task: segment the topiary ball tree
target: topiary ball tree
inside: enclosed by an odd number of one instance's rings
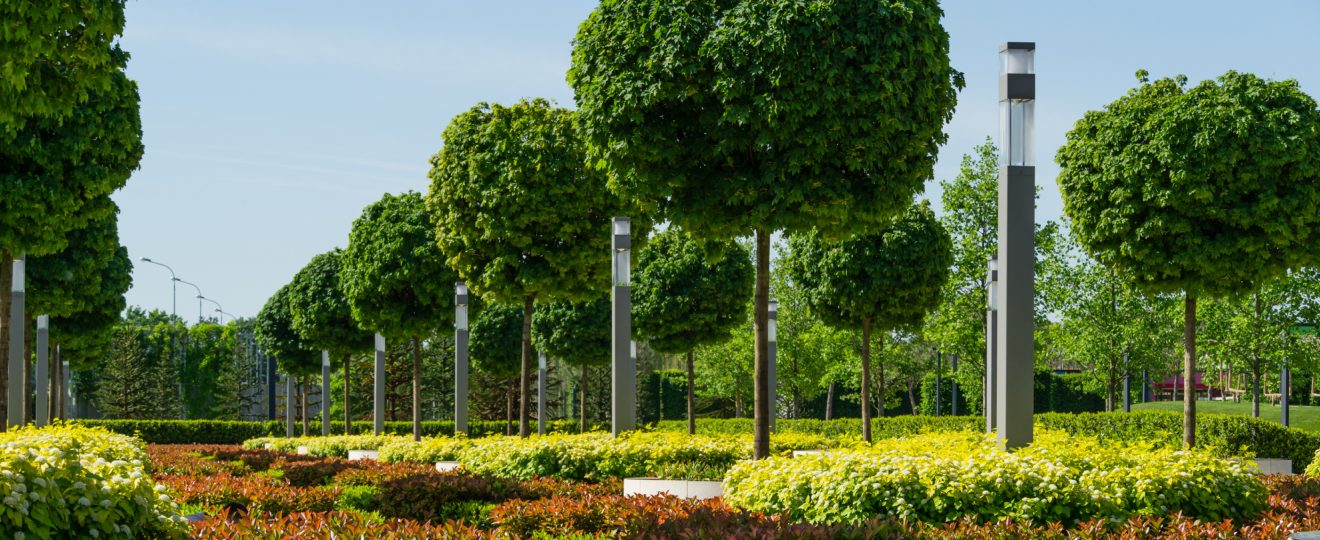
[[[731,336],[731,332],[746,320],[748,302],[753,292],[755,275],[748,250],[736,241],[728,240],[704,246],[684,231],[672,228],[654,236],[640,253],[632,282],[633,332],[658,352],[669,354],[686,354],[688,427],[690,435],[695,433],[694,376],[693,350],[698,346],[723,342]],[[710,256],[711,250],[720,253],[718,259]]]
[[[361,328],[353,317],[349,303],[340,285],[340,276],[343,259],[343,251],[337,248],[313,257],[309,263],[295,275],[291,283],[290,306],[293,328],[309,346],[331,352],[331,359],[338,359],[337,367],[341,367],[343,374],[343,400],[345,433],[353,433],[351,426],[350,389],[350,365],[353,354],[368,351],[373,347],[373,334]]]
[[[580,369],[580,432],[587,431],[587,369],[595,366],[608,365],[611,358],[611,304],[609,295],[601,295],[594,299],[580,302],[559,301],[538,305],[532,321],[532,340],[537,349],[553,357],[560,359]]]
[[[267,300],[255,319],[254,338],[265,353],[276,358],[278,370],[283,372],[292,379],[298,379],[320,372],[320,352],[302,339],[293,326],[293,315],[291,309],[292,284],[286,284]],[[288,395],[289,405],[285,414],[292,418],[295,413],[293,405],[293,395]],[[304,433],[308,430],[304,409],[303,427]]]
[[[470,327],[469,340],[469,356],[475,368],[491,376],[511,383],[521,372],[521,351],[523,312],[521,306],[492,303],[486,303],[474,317]],[[513,403],[513,392],[510,388],[505,391],[507,407],[507,421],[506,434],[512,434]]]
[[[578,29],[569,76],[594,162],[609,172],[611,185],[627,198],[659,210],[662,218],[705,239],[723,240],[752,234],[755,238],[756,274],[754,319],[755,458],[768,457],[770,414],[766,323],[769,292],[771,234],[779,230],[798,234],[815,228],[828,237],[875,229],[903,211],[929,178],[963,79],[949,64],[949,39],[940,22],[942,12],[935,0],[639,0],[603,2]]]
[[[1138,288],[1150,292],[1180,292],[1184,297],[1184,381],[1195,381],[1197,298],[1255,291],[1265,281],[1315,261],[1314,248],[1320,236],[1320,126],[1316,101],[1301,91],[1296,80],[1268,81],[1247,73],[1230,72],[1187,89],[1185,77],[1150,81],[1144,71],[1138,73],[1140,85],[1099,111],[1088,111],[1066,135],[1066,143],[1055,156],[1061,170],[1058,180],[1074,236],[1089,255]],[[1195,391],[1184,394],[1184,444],[1195,445]]]
[[[815,232],[790,236],[787,269],[793,282],[804,289],[809,306],[828,325],[843,329],[861,329],[862,382],[861,387],[862,434],[865,441],[871,442],[871,414],[870,383],[871,333],[874,328],[882,331],[920,325],[927,314],[938,306],[943,286],[948,279],[953,261],[952,240],[927,203],[922,202],[879,233],[857,236],[838,242],[830,242]],[[879,376],[883,382],[883,362]]]
[[[633,239],[645,239],[648,227],[637,210],[608,191],[604,174],[586,166],[586,147],[571,111],[553,106],[547,99],[523,100],[511,106],[481,103],[454,118],[443,133],[444,147],[431,160],[429,205],[436,219],[435,237],[449,262],[474,293],[500,303],[524,307],[521,370],[520,437],[530,435],[529,402],[532,361],[531,328],[535,302],[589,299],[610,286],[611,216],[633,216]]]
[[[412,191],[395,196],[388,194],[365,208],[362,214],[353,224],[348,245],[341,261],[340,282],[354,318],[360,327],[393,338],[410,339],[412,344],[412,391],[413,440],[420,440],[421,368],[420,337],[454,322],[454,284],[457,279],[434,241],[431,219],[421,195]]]

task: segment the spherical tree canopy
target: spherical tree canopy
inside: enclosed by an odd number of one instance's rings
[[[1231,72],[1186,90],[1184,78],[1147,82],[1141,72],[1142,84],[1100,111],[1089,111],[1067,135],[1067,141],[1055,157],[1061,168],[1059,183],[1074,235],[1089,255],[1145,290],[1212,295],[1251,290],[1267,279],[1312,261],[1320,234],[1320,114],[1315,101],[1300,90],[1296,81],[1265,81],[1253,75]]]
[[[458,280],[435,243],[431,220],[421,195],[412,191],[395,196],[387,194],[380,200],[367,206],[352,226],[349,245],[343,252],[339,274],[340,287],[348,301],[353,317],[361,328],[394,337],[423,336],[454,322],[454,283]]]
[[[290,307],[294,329],[304,341],[312,347],[329,350],[339,353],[348,353],[370,350],[373,345],[373,334],[360,328],[353,318],[349,304],[340,286],[340,271],[343,259],[342,250],[336,249],[317,255],[301,270],[295,275],[291,284]]]
[[[293,327],[290,306],[291,285],[285,285],[270,298],[259,312],[255,320],[254,337],[264,352],[276,358],[279,370],[289,375],[308,375],[320,372],[321,362],[320,352],[314,349],[300,337]]]
[[[953,260],[951,239],[928,205],[924,203],[910,208],[908,212],[880,233],[856,236],[839,242],[829,242],[814,232],[790,237],[787,269],[792,280],[805,289],[809,305],[827,325],[848,329],[858,328],[864,319],[869,318],[877,329],[889,329],[919,325],[926,314],[939,304],[941,291],[948,277]]]
[[[606,1],[578,29],[569,77],[594,160],[609,170],[611,183],[625,195],[658,207],[673,223],[711,238],[732,238],[758,226],[771,230],[804,231],[814,227],[833,234],[880,225],[903,209],[931,176],[938,148],[947,139],[941,128],[951,117],[963,76],[949,66],[949,39],[940,22],[942,12],[935,0],[672,0]]]
[[[733,240],[718,242],[719,257],[713,260],[709,253],[711,246],[703,246],[685,232],[677,229],[670,229],[653,237],[645,248],[639,252],[632,280],[632,313],[634,334],[659,352],[673,354],[687,352],[701,345],[716,343],[728,338],[733,330],[746,321],[748,304],[753,293],[754,271],[748,250]]]
[[[594,366],[608,364],[611,358],[611,304],[609,295],[599,295],[595,299],[580,302],[557,301],[537,305],[532,322],[532,341],[537,350],[577,366]]]
[[[107,295],[123,295],[123,290],[103,291],[102,275],[126,269],[121,267],[106,268],[119,261],[118,257],[122,256],[117,227],[117,207],[113,213],[70,232],[64,249],[47,255],[27,258],[28,311],[60,317],[91,309]],[[121,278],[110,285],[124,284]],[[127,270],[131,272],[131,261]]]
[[[117,70],[108,80],[105,88],[97,88],[65,118],[32,119],[5,144],[0,144],[0,252],[21,253],[37,256],[57,252],[65,246],[67,233],[103,217],[114,209],[105,196],[125,185],[132,171],[136,170],[143,153],[138,91],[135,83]]]
[[[132,262],[125,247],[117,246],[108,262],[101,267],[100,274],[95,280],[97,284],[95,292],[88,295],[89,300],[80,311],[53,316],[50,322],[50,342],[60,345],[62,351],[68,350],[68,354],[63,354],[63,359],[68,360],[73,369],[87,369],[95,367],[106,358],[111,342],[111,332],[121,319],[120,315],[126,307],[124,295],[132,285]]]
[[[110,84],[108,79],[123,69],[129,56],[115,43],[125,24],[124,0],[70,0],[58,2],[0,2],[0,17],[12,31],[0,33],[0,64],[6,67],[0,80],[0,142],[30,118],[61,118],[68,115],[72,107],[87,100],[89,94]]]
[[[633,238],[644,238],[647,227],[635,208],[625,204],[607,189],[604,175],[586,166],[585,142],[580,138],[573,113],[541,98],[508,106],[481,103],[454,118],[443,133],[444,147],[431,160],[429,204],[436,221],[435,237],[451,265],[474,292],[499,303],[518,304],[527,298],[585,300],[609,286],[612,216],[633,216]]]
[[[523,309],[518,305],[487,303],[473,321],[470,327],[469,342],[469,354],[475,368],[492,376],[503,378],[515,377],[520,373]]]

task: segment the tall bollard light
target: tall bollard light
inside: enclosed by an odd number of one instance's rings
[[[768,300],[768,319],[767,323],[768,345],[767,349],[768,367],[767,401],[770,405],[770,413],[769,417],[770,431],[774,432],[776,424],[777,410],[777,314],[778,304],[777,300]]]
[[[68,419],[76,417],[69,411],[76,411],[76,407],[70,407],[72,395],[70,385],[72,378],[69,368],[69,361],[61,361],[61,394],[59,415],[61,419]],[[60,347],[57,346],[57,352]]]
[[[1035,193],[1034,160],[1034,102],[1035,98],[1034,43],[1010,42],[1000,46],[1001,72],[999,79],[1001,143],[1002,152],[998,191],[998,264],[1000,268],[997,303],[998,311],[996,414],[997,440],[1008,450],[1030,445],[1033,437],[1034,307],[1034,219]]]
[[[996,284],[998,279],[997,264],[996,259],[992,258],[988,262],[987,279],[986,346],[984,398],[984,405],[986,432],[991,433],[995,432],[996,426],[996,412],[997,364],[996,360],[997,350],[996,344],[997,330]]]
[[[538,369],[537,388],[538,392],[537,423],[537,429],[538,435],[545,435],[546,402],[546,379],[547,375],[546,360],[546,356],[544,352],[538,352]]]
[[[329,351],[323,349],[322,355],[321,405],[320,410],[322,427],[321,431],[323,436],[330,436],[330,426],[331,384],[331,365]]]
[[[1281,418],[1281,424],[1286,427],[1290,427],[1290,415],[1289,394],[1291,379],[1291,373],[1286,358],[1281,361],[1280,394]]]
[[[24,368],[25,292],[25,260],[23,254],[14,258],[12,265],[12,296],[9,325],[8,329],[10,338],[8,356],[7,423],[7,428],[25,425],[26,397],[23,372]]]
[[[958,366],[959,357],[957,353],[952,353],[951,358],[950,387],[951,387],[951,415],[955,416],[959,415],[958,411],[959,389],[956,377]]]
[[[374,375],[373,384],[374,388],[373,397],[373,433],[378,436],[383,434],[384,430],[385,374],[385,337],[378,332],[375,336]]]
[[[295,378],[290,374],[286,374],[285,379],[286,383],[285,396],[286,437],[291,438],[295,436],[295,417],[296,413],[295,396]]]
[[[455,284],[455,358],[454,373],[455,378],[454,411],[454,424],[455,434],[468,435],[468,382],[469,378],[468,335],[469,328],[468,315],[469,294],[466,284],[460,281]]]
[[[36,343],[35,386],[35,417],[36,425],[41,426],[50,425],[50,406],[49,393],[51,380],[49,366],[49,315],[38,315],[37,320]]]
[[[612,295],[612,357],[611,428],[613,435],[617,436],[621,433],[635,429],[636,401],[636,364],[631,352],[630,275],[630,219],[626,217],[614,217],[612,223],[612,276],[613,280]]]

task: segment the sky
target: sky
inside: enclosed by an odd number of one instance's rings
[[[574,95],[565,81],[575,31],[597,3],[578,0],[395,1],[389,2],[219,0],[179,2],[129,1],[121,44],[132,56],[127,73],[139,83],[146,153],[139,169],[115,198],[121,207],[119,235],[135,261],[144,256],[166,264],[234,316],[250,317],[315,254],[346,245],[351,224],[365,206],[386,193],[428,190],[429,159],[441,146],[440,133],[452,117],[481,101],[509,103],[525,97],[545,97],[572,108]],[[1146,68],[1155,77],[1186,75],[1193,84],[1232,69],[1275,79],[1297,79],[1305,92],[1320,98],[1320,2],[1308,0],[1187,0],[1082,2],[1049,0],[946,0],[944,24],[951,37],[951,64],[967,76],[926,194],[939,210],[939,181],[955,177],[961,157],[997,131],[998,45],[1006,41],[1036,41],[1037,103],[1037,183],[1043,187],[1036,220],[1057,220],[1062,211],[1053,157],[1073,123],[1087,111],[1099,109],[1136,84],[1135,71]],[[171,311],[171,274],[161,267],[137,261],[128,304]],[[177,314],[196,321],[200,307],[193,287],[178,285]],[[216,304],[200,301],[202,316],[215,317]]]

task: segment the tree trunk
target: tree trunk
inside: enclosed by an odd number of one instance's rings
[[[1252,368],[1253,378],[1252,401],[1252,418],[1259,418],[1260,414],[1261,380],[1263,373],[1259,351],[1259,342],[1253,339],[1252,352]],[[1255,325],[1259,326],[1262,313],[1262,308],[1259,294],[1254,294],[1255,308]]]
[[[907,390],[909,402],[909,406],[913,415],[918,414],[918,409],[916,404],[915,395],[915,383],[910,379],[907,383]]]
[[[10,333],[9,322],[12,300],[12,279],[13,255],[6,252],[0,252],[0,360],[0,402],[0,418],[7,419],[8,391],[8,370]]]
[[[1196,410],[1195,374],[1196,368],[1196,297],[1186,292],[1185,302],[1184,329],[1185,350],[1184,355],[1184,425],[1183,442],[1187,448],[1195,447]]]
[[[506,389],[506,436],[513,434],[513,399],[514,387],[518,384],[511,379],[507,388]]]
[[[862,426],[862,439],[868,443],[872,442],[871,419],[870,381],[870,331],[871,321],[870,317],[863,317],[862,322],[861,359],[861,392],[860,403]]]
[[[580,369],[580,412],[579,425],[580,433],[586,433],[588,428],[587,419],[587,373],[588,366],[584,363]]]
[[[524,316],[522,328],[522,347],[519,408],[519,436],[526,439],[530,434],[530,422],[529,399],[531,388],[531,374],[533,370],[533,355],[530,330],[534,306],[534,296],[528,295],[524,300]]]
[[[1111,361],[1107,369],[1106,386],[1106,393],[1105,412],[1114,412],[1116,376],[1116,365]]]
[[[344,432],[347,436],[352,434],[352,418],[350,396],[351,396],[350,387],[351,389],[350,367],[352,355],[350,353],[342,355],[343,382],[343,398]]]
[[[835,383],[831,382],[827,389],[827,400],[825,410],[825,420],[831,420],[832,418],[834,397]]]
[[[304,437],[309,435],[308,402],[308,397],[307,384],[304,377],[299,379],[299,404],[301,420],[302,432]]]
[[[687,375],[687,404],[688,430],[690,435],[695,435],[696,431],[695,426],[694,385],[694,354],[692,350],[688,350],[686,359]]]
[[[770,421],[769,382],[768,333],[769,265],[771,232],[759,228],[755,230],[756,258],[756,269],[754,307],[754,397],[753,401],[754,429],[753,454],[754,459],[763,459],[770,456]]]
[[[412,424],[414,441],[420,441],[421,435],[421,412],[420,408],[421,404],[421,374],[420,341],[418,336],[413,336],[412,341],[413,348],[412,383]]]

